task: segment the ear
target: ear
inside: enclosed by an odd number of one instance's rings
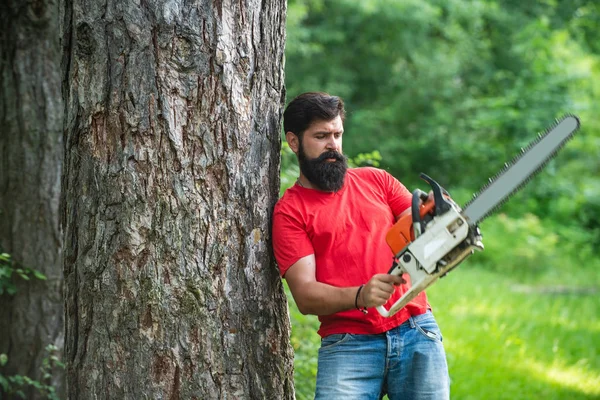
[[[285,133],[286,139],[286,140],[289,146],[293,152],[297,154],[299,150],[299,140],[298,136],[294,133],[290,131],[289,131]]]

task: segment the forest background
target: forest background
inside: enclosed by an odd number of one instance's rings
[[[598,248],[600,244],[600,120],[600,4],[595,1],[434,0],[414,1],[292,0],[288,2],[286,52],[287,101],[304,91],[326,91],[344,98],[347,109],[343,149],[357,165],[374,164],[389,171],[411,190],[417,187],[428,190],[418,173],[425,172],[445,187],[461,205],[521,149],[565,113],[578,114],[583,128],[542,172],[482,225],[485,248],[427,291],[442,330],[450,367],[453,399],[600,399],[600,301],[598,295],[600,284]],[[299,314],[290,295],[297,398],[308,399],[313,395],[319,341],[316,318]],[[282,193],[299,176],[295,157],[284,144],[282,155]]]

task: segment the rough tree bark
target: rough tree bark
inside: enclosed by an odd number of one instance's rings
[[[61,53],[59,41],[58,4],[52,1],[25,1],[11,0],[0,3],[0,120],[0,249],[11,254],[16,264],[40,270],[47,276],[48,281],[33,280],[29,282],[20,281],[17,293],[13,296],[3,295],[0,299],[0,352],[8,354],[9,362],[3,372],[8,375],[20,374],[41,380],[39,368],[46,354],[44,350],[48,344],[54,344],[61,350],[63,346],[63,318],[61,236],[59,229],[59,213],[60,179],[63,153],[62,136],[63,110],[60,67]],[[56,370],[53,383],[62,394],[64,374]],[[30,391],[27,398],[35,398]]]
[[[90,2],[82,0],[67,0],[63,5],[63,92],[65,96],[65,159],[63,179],[63,211],[66,318],[65,359],[67,363],[67,387],[69,398],[234,399],[240,398],[293,399],[292,354],[286,301],[270,249],[270,213],[278,195],[280,123],[284,98],[283,55],[285,36],[285,2],[272,0],[211,1],[155,0]]]

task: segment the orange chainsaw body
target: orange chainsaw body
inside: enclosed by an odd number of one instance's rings
[[[386,241],[395,256],[397,254],[411,242],[415,240],[413,225],[413,221],[410,207],[400,214],[397,221],[389,230],[386,236]],[[433,214],[434,212],[435,203],[433,199],[429,199],[421,205],[419,211],[422,220],[428,214]]]

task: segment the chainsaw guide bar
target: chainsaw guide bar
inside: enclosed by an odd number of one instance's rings
[[[493,178],[490,179],[488,184],[477,193],[463,208],[463,213],[471,226],[480,222],[496,210],[509,199],[511,195],[519,190],[546,165],[575,133],[579,129],[580,121],[576,116],[568,115],[559,120],[525,148]]]

